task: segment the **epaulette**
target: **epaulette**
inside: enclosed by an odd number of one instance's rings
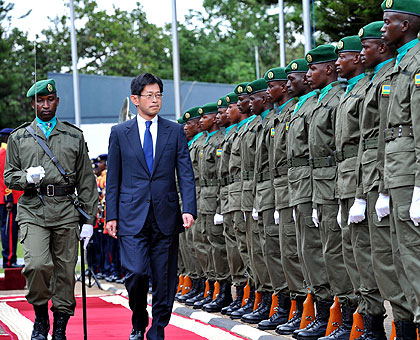
[[[30,122],[26,122],[16,128],[10,133],[12,134],[16,132],[16,131],[22,128],[24,128],[32,123]]]
[[[66,121],[62,121],[62,123],[63,123],[78,130],[83,133],[83,130],[82,130],[78,127]]]

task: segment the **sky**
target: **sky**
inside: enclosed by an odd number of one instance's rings
[[[48,17],[54,18],[54,17],[69,13],[69,8],[64,5],[70,1],[68,0],[7,0],[7,2],[14,3],[14,9],[9,13],[12,17],[11,27],[16,27],[25,32],[29,32],[29,38],[33,39],[37,33],[39,35],[44,28],[48,27],[49,23]],[[161,26],[172,21],[172,0],[122,0],[118,1],[106,0],[97,0],[98,8],[112,11],[113,5],[123,10],[130,10],[134,8],[137,1],[142,5],[149,21],[154,24]],[[202,4],[202,0],[177,0],[177,15],[178,21],[182,22],[189,9],[197,10],[199,11],[203,10]],[[18,18],[27,13],[32,8],[32,12],[25,18],[21,19]]]

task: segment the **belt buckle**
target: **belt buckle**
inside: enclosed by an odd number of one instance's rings
[[[46,191],[46,196],[49,197],[53,197],[55,193],[54,190],[55,192],[54,187],[54,185],[50,184],[48,186],[47,184]]]

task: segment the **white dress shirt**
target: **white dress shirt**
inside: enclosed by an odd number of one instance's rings
[[[155,157],[156,143],[157,139],[158,123],[158,115],[156,115],[151,121],[152,121],[152,123],[150,127],[150,131],[152,136],[153,144],[153,158]],[[144,136],[146,129],[146,120],[138,114],[137,116],[137,120],[141,145],[143,148],[144,140]]]

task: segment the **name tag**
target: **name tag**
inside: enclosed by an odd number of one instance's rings
[[[382,85],[382,96],[384,97],[388,97],[390,96],[391,86],[392,85]]]

